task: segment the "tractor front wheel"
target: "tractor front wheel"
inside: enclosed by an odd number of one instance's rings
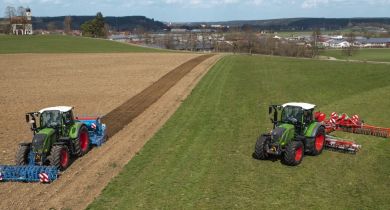
[[[286,147],[286,149],[284,153],[283,152],[282,160],[284,164],[292,166],[295,166],[300,164],[303,158],[304,151],[304,147],[302,142],[300,141],[291,141]]]
[[[268,154],[266,148],[266,140],[267,140],[266,136],[262,135],[257,139],[257,141],[255,147],[255,152],[253,153],[253,157],[257,159],[264,160],[268,158]]]
[[[317,132],[314,138],[313,147],[311,151],[310,150],[310,155],[316,156],[317,155],[321,154],[324,148],[325,142],[325,129],[322,127],[320,127]]]
[[[57,167],[58,169],[62,171],[66,169],[69,166],[70,162],[70,155],[68,147],[64,145],[54,145],[51,150],[50,165]]]
[[[15,159],[15,164],[18,165],[27,165],[28,163],[28,155],[30,151],[30,145],[20,145],[17,153]]]
[[[75,150],[76,155],[80,157],[84,155],[89,152],[90,146],[90,141],[87,127],[83,126],[81,126],[79,130],[78,137],[74,142]]]

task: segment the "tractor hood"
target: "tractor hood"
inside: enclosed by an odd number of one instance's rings
[[[289,124],[282,124],[280,125],[271,131],[271,136],[272,142],[277,143],[278,143],[283,146],[287,144],[290,140],[294,138],[295,129],[293,125]]]
[[[48,146],[50,143],[51,136],[55,133],[54,129],[50,128],[44,128],[34,135],[32,142],[32,150],[37,153],[49,152],[48,151]]]

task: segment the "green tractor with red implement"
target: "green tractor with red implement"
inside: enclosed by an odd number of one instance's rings
[[[306,103],[296,103],[294,102],[281,105],[269,105],[269,114],[273,114],[273,118],[271,118],[273,125],[273,129],[271,132],[262,134],[258,139],[255,146],[255,150],[253,154],[254,158],[264,160],[272,157],[281,157],[282,163],[292,166],[300,165],[304,155],[307,154],[315,156],[321,154],[325,145],[325,136],[326,136],[324,124],[318,121],[314,118],[314,111],[315,105]]]

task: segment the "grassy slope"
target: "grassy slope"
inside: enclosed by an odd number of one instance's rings
[[[230,56],[220,62],[209,72],[170,120],[164,126],[147,144],[142,150],[104,190],[101,196],[88,207],[92,209],[222,209],[227,208],[248,209],[389,209],[390,140],[368,136],[340,133],[336,135],[354,139],[364,147],[357,155],[353,155],[327,151],[316,157],[306,156],[300,166],[294,167],[284,166],[279,162],[253,160],[251,156],[257,135],[271,128],[267,113],[267,105],[271,103],[281,103],[289,101],[303,101],[316,103],[321,110],[327,113],[334,111],[353,113],[358,113],[368,122],[383,126],[390,126],[390,115],[387,111],[390,104],[390,77],[388,65],[362,64],[290,59],[286,58]]]
[[[389,48],[386,48],[382,49],[359,49],[355,55],[351,56],[349,56],[343,55],[342,50],[326,50],[320,53],[324,56],[334,57],[338,59],[362,60],[369,61],[377,61],[390,62],[390,50]]]
[[[51,35],[49,36],[0,36],[0,54],[3,53],[90,53],[123,52],[162,52],[162,50],[159,50],[129,45],[122,43],[105,40],[79,37],[65,36],[59,36]]]

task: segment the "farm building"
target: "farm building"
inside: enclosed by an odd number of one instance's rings
[[[10,22],[11,24],[12,33],[16,35],[31,35],[33,34],[32,21],[32,16],[31,9],[27,7],[23,16],[20,16],[12,17]]]
[[[350,45],[350,43],[346,41],[342,40],[334,40],[332,39],[324,43],[328,43],[326,45],[332,48],[342,48],[349,47]]]
[[[390,47],[390,38],[368,38],[370,39],[363,40],[362,43],[364,47],[381,48]]]

